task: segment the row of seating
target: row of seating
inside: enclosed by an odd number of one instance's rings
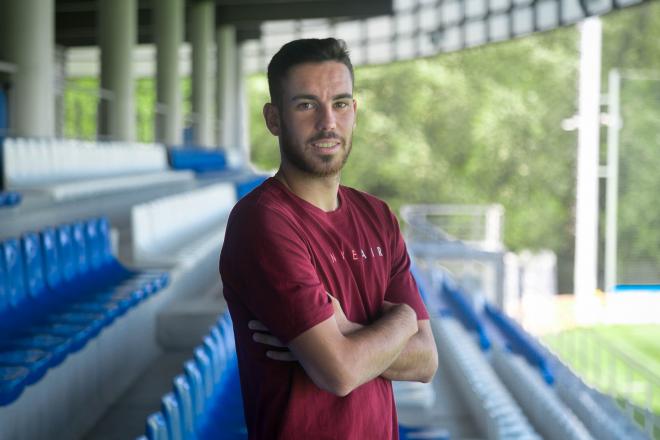
[[[229,362],[235,359],[235,346],[232,323],[229,313],[227,312],[220,317],[207,336],[203,339],[203,343],[194,350],[194,357],[184,363],[183,373],[176,376],[173,380],[173,390],[164,395],[161,400],[161,410],[149,416],[146,422],[146,434],[138,440],[191,440],[203,437],[202,432],[212,405],[227,373]]]
[[[491,439],[509,439],[513,438],[540,439],[518,405],[501,382],[472,339],[456,320],[452,318],[442,318],[434,321],[434,331],[438,345],[438,351],[444,355],[449,367],[448,372],[461,391],[473,417],[485,437]]]
[[[486,324],[493,325],[487,329],[502,334],[505,345],[494,343],[489,355],[497,374],[528,414],[533,423],[546,438],[583,438],[616,439],[623,438],[638,439],[647,438],[635,423],[618,408],[611,397],[605,396],[590,388],[555,356],[504,313],[491,304],[485,303],[483,314],[476,317]],[[463,291],[453,289],[453,299],[465,309],[472,308]],[[447,277],[443,272],[438,277],[441,281],[435,284],[445,288]],[[530,369],[536,369],[540,377]]]
[[[555,390],[562,400],[580,419],[595,438],[605,440],[616,440],[624,438],[631,440],[640,440],[648,438],[636,423],[622,411],[611,396],[607,396],[590,387],[569,368],[560,362],[558,358],[546,349],[545,355],[552,361],[556,374]]]
[[[224,237],[224,225],[229,214],[237,199],[234,184],[227,182],[212,185],[179,194],[164,197],[134,206],[131,210],[133,256],[136,261],[151,263],[175,264],[182,261],[181,256],[192,253],[205,254],[213,250],[217,250]]]
[[[495,325],[498,329],[507,339],[507,343],[512,350],[526,358],[530,364],[536,366],[539,370],[546,383],[551,384],[555,381],[548,359],[542,352],[537,342],[516,323],[504,313],[492,304],[485,304],[485,314]]]
[[[168,148],[168,155],[170,166],[174,169],[188,169],[199,173],[224,170],[228,167],[227,158],[224,150],[200,148],[188,147],[182,148]]]
[[[7,188],[18,188],[57,182],[113,176],[126,174],[164,171],[168,169],[167,152],[163,145],[153,144],[113,142],[91,142],[67,139],[5,138],[2,146],[3,154],[5,184]]]
[[[10,207],[15,206],[21,203],[22,196],[19,192],[13,191],[6,191],[4,192],[0,192],[0,208],[6,207]]]
[[[502,381],[512,393],[541,435],[547,439],[570,440],[589,440],[593,438],[589,432],[582,423],[561,401],[555,392],[527,362],[520,356],[506,351],[501,346],[493,351],[492,360],[493,367]]]
[[[479,344],[482,350],[486,351],[491,347],[492,343],[483,323],[479,317],[477,312],[469,301],[467,296],[456,282],[447,276],[443,276],[441,288],[442,294],[458,318],[466,328],[476,333],[478,338]]]
[[[9,405],[18,398],[26,387],[39,381],[49,369],[61,364],[67,356],[80,350],[116,319],[145,299],[164,288],[169,282],[168,274],[161,271],[133,271],[123,266],[113,255],[110,236],[110,226],[107,218],[93,218],[82,221],[45,228],[38,232],[26,232],[21,237],[4,240],[0,245],[0,405]]]

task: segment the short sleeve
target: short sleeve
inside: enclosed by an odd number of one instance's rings
[[[307,246],[291,219],[270,208],[257,205],[233,214],[229,221],[221,258],[220,269],[224,284],[232,290],[235,300],[242,302],[255,318],[264,323],[275,336],[285,343],[333,315],[333,308],[324,286],[318,277]]]
[[[396,218],[390,211],[390,218],[392,226],[391,236],[392,238],[390,255],[392,255],[392,262],[389,283],[385,295],[385,300],[395,303],[407,303],[417,314],[418,320],[424,320],[429,319],[429,315],[418,289],[417,285],[410,271],[411,261]]]

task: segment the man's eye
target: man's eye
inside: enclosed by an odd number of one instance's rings
[[[302,102],[297,105],[297,108],[301,110],[308,110],[313,108],[313,104],[309,102]]]
[[[336,102],[335,105],[336,108],[340,108],[341,109],[349,107],[347,106],[349,105],[345,102]]]

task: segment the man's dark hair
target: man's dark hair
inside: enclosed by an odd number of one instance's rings
[[[343,40],[332,38],[324,39],[301,39],[292,41],[282,46],[278,52],[274,55],[269,64],[267,73],[271,102],[281,108],[282,100],[282,83],[290,68],[302,64],[311,62],[315,63],[317,62],[334,61],[342,63],[349,69],[352,83],[354,83],[354,77],[353,68],[345,42]]]

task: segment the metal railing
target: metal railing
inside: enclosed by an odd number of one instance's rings
[[[660,376],[620,348],[614,345],[595,329],[581,327],[546,336],[542,339],[550,349],[588,384],[598,390],[613,397],[626,413],[646,430],[651,438],[660,438]]]

